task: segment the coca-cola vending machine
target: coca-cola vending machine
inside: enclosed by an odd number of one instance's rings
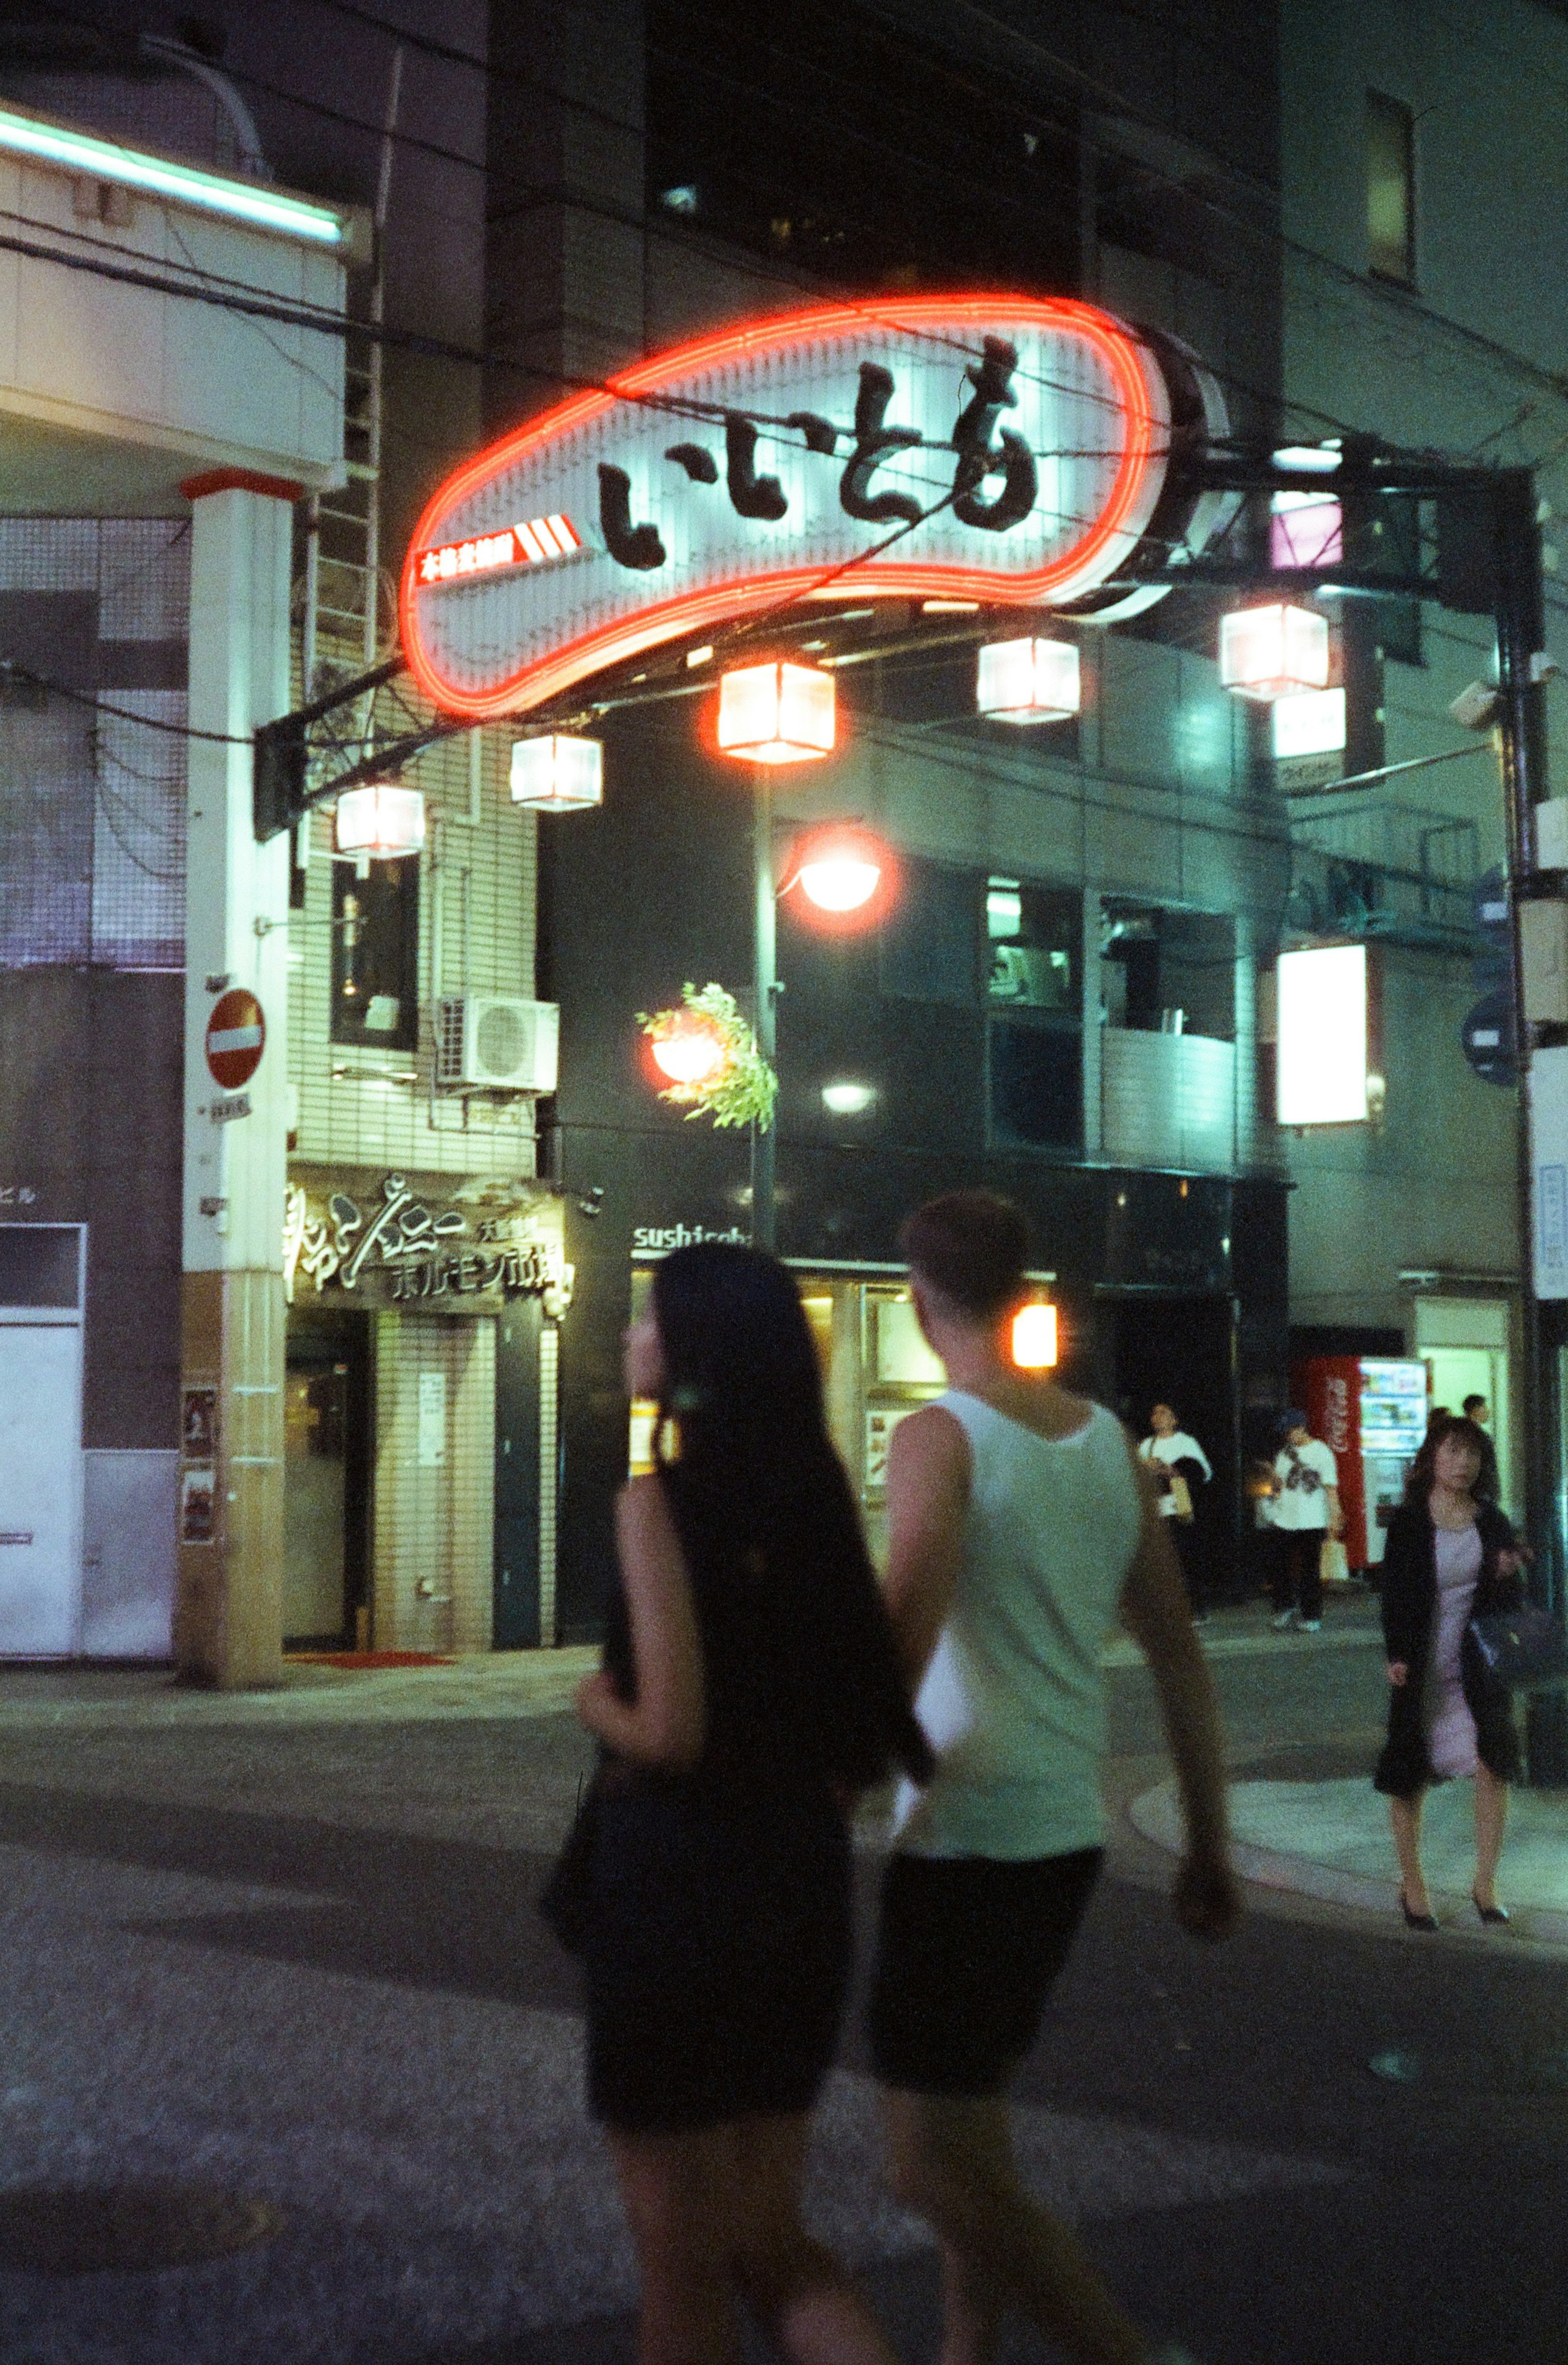
[[[1421,1362],[1403,1359],[1319,1357],[1293,1367],[1292,1380],[1294,1400],[1307,1412],[1310,1432],[1329,1446],[1337,1459],[1345,1552],[1351,1570],[1361,1574],[1381,1563],[1388,1521],[1403,1497],[1406,1475],[1426,1433],[1428,1410],[1426,1366]]]

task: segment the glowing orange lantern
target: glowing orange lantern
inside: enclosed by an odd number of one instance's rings
[[[1058,1359],[1057,1308],[1052,1304],[1034,1303],[1021,1307],[1013,1318],[1011,1349],[1014,1364],[1020,1370],[1034,1371],[1054,1368]]]

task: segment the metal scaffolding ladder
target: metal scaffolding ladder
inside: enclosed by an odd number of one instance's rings
[[[299,689],[303,702],[375,665],[380,656],[382,610],[379,498],[383,430],[383,346],[378,333],[385,312],[385,243],[403,56],[401,46],[393,51],[375,208],[375,256],[363,321],[351,325],[345,350],[344,430],[345,484],[329,494],[310,496],[307,510]],[[358,704],[349,728],[362,737],[370,728],[372,699]]]

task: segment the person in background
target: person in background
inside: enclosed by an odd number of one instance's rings
[[[1473,1393],[1462,1399],[1462,1416],[1474,1425],[1480,1435],[1482,1459],[1479,1474],[1473,1491],[1477,1500],[1496,1504],[1500,1502],[1500,1484],[1498,1460],[1495,1444],[1488,1430],[1489,1408],[1485,1396]]]
[[[1520,1552],[1507,1519],[1478,1492],[1483,1433],[1472,1419],[1450,1415],[1432,1427],[1408,1474],[1404,1501],[1388,1528],[1380,1586],[1390,1696],[1387,1740],[1375,1769],[1374,1787],[1387,1797],[1401,1878],[1400,1903],[1408,1928],[1436,1931],[1420,1858],[1421,1817],[1426,1792],[1435,1780],[1469,1777],[1474,1782],[1475,1861],[1473,1900],[1483,1925],[1504,1923],[1509,1917],[1496,1900],[1495,1880],[1507,1809],[1507,1786],[1519,1776],[1519,1751],[1507,1688],[1487,1669],[1471,1627],[1473,1618],[1514,1608],[1521,1598]]]
[[[1281,1420],[1282,1444],[1273,1464],[1274,1491],[1270,1519],[1276,1538],[1273,1575],[1274,1629],[1282,1631],[1295,1622],[1303,1631],[1318,1632],[1322,1619],[1322,1548],[1326,1536],[1342,1533],[1337,1463],[1331,1449],[1311,1436],[1305,1413],[1293,1408]]]
[[[1212,1468],[1199,1441],[1180,1427],[1178,1415],[1169,1404],[1158,1401],[1149,1410],[1150,1432],[1138,1446],[1139,1458],[1148,1464],[1159,1495],[1159,1515],[1170,1523],[1169,1530],[1181,1568],[1194,1624],[1207,1622],[1206,1588],[1197,1514],[1199,1492],[1213,1477]]]
[[[1008,2097],[1090,1900],[1102,1865],[1106,1710],[1103,1648],[1118,1618],[1143,1647],[1153,1672],[1182,1798],[1188,1845],[1172,1890],[1177,1920],[1204,1938],[1226,1935],[1241,1911],[1228,1852],[1222,1743],[1215,1700],[1152,1485],[1114,1415],[1012,1363],[1011,1318],[1028,1294],[1029,1238],[1022,1214],[1005,1200],[971,1189],[918,1209],[902,1231],[920,1328],[946,1370],[948,1392],[900,1423],[889,1452],[889,1610],[938,1767],[924,1794],[906,1784],[895,1806],[895,1846],[885,1876],[869,2021],[873,2064],[884,2089],[895,2192],[938,2233],[944,2270],[943,2365],[990,2365],[1009,2309],[1083,2365],[1179,2365],[1118,2305],[1077,2237],[1025,2188],[1014,2163]]]
[[[741,2353],[740,2311],[756,2314],[783,2354],[803,2365],[895,2365],[890,2351],[834,2258],[805,2231],[799,2210],[809,2114],[834,2054],[853,1950],[847,1807],[896,1764],[918,1780],[931,1771],[931,1751],[913,1716],[846,1474],[828,1438],[816,1352],[794,1283],[776,1260],[735,1245],[707,1243],[677,1250],[655,1269],[650,1313],[625,1334],[627,1389],[657,1401],[654,1470],[622,1489],[615,1521],[622,1587],[611,1601],[603,1668],[578,1687],[577,1713],[602,1746],[575,1877],[566,1878],[572,1844],[543,1903],[585,1970],[590,2111],[604,2124],[641,2270],[638,2365],[732,2365]]]

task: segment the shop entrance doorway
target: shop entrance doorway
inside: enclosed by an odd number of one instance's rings
[[[368,1316],[309,1313],[291,1314],[287,1337],[285,1404],[286,1529],[284,1626],[286,1647],[351,1648],[369,1646],[368,1547],[370,1480],[370,1325]]]
[[[1198,1440],[1214,1468],[1214,1478],[1195,1506],[1209,1569],[1208,1590],[1215,1598],[1233,1597],[1241,1584],[1238,1563],[1239,1483],[1236,1351],[1237,1309],[1229,1297],[1146,1289],[1096,1291],[1098,1389],[1139,1440],[1149,1432],[1149,1409],[1156,1401],[1171,1405],[1182,1428]]]

